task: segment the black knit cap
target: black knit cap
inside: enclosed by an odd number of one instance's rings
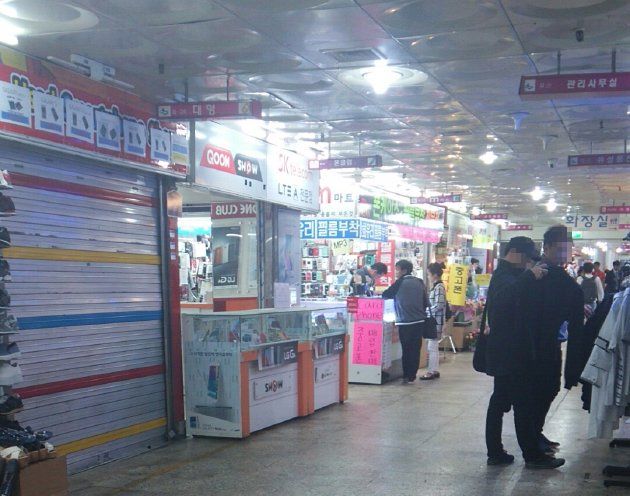
[[[511,238],[507,245],[505,249],[505,254],[507,254],[510,250],[514,250],[518,253],[524,254],[531,259],[535,261],[539,261],[541,257],[539,253],[536,248],[534,241],[530,238],[525,236],[516,236],[518,237]]]

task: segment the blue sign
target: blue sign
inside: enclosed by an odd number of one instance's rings
[[[301,239],[359,239],[369,241],[384,242],[388,242],[389,229],[388,225],[381,222],[357,218],[303,218],[300,222],[300,235]]]

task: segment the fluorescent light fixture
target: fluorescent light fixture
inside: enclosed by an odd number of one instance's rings
[[[532,198],[532,200],[537,201],[539,201],[544,197],[545,193],[541,190],[539,186],[536,186],[532,191],[528,193]]]
[[[0,43],[7,45],[14,46],[18,45],[19,41],[17,36],[24,32],[22,28],[20,28],[9,21],[5,19],[0,18]]]
[[[377,60],[374,67],[363,73],[363,78],[369,82],[376,94],[385,94],[391,85],[395,83],[401,79],[403,75],[401,72],[388,67],[387,67],[387,60]]]
[[[490,150],[479,156],[479,160],[481,160],[484,164],[489,165],[493,164],[495,162],[498,157],[492,150]]]
[[[556,202],[557,201],[553,198],[550,198],[546,204],[545,205],[548,212],[552,212],[555,211],[558,205]]]

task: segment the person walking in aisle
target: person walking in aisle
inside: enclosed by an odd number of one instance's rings
[[[605,293],[610,294],[616,293],[620,288],[619,288],[621,280],[621,273],[620,271],[621,267],[620,260],[613,261],[613,266],[612,270],[608,271],[606,275],[605,282]]]
[[[446,306],[446,290],[441,278],[443,274],[443,268],[441,264],[437,263],[432,263],[428,265],[429,280],[432,282],[432,288],[429,297],[429,305],[430,310],[429,315],[436,319],[437,327],[437,335],[435,339],[427,339],[428,361],[428,372],[419,378],[422,380],[432,380],[440,377],[439,366],[439,343],[442,337],[442,331],[445,320]]]
[[[593,273],[593,275],[599,278],[602,283],[604,283],[606,274],[605,275],[605,271],[602,271],[600,262],[597,261],[593,263],[594,268]]]
[[[561,389],[562,361],[561,343],[568,339],[568,356],[578,356],[571,351],[579,346],[584,322],[584,295],[579,285],[562,269],[562,265],[570,259],[572,250],[572,235],[564,225],[551,226],[545,233],[543,240],[543,263],[547,265],[548,274],[533,285],[532,291],[527,294],[523,301],[524,307],[528,309],[525,324],[534,340],[534,353],[535,359],[531,370],[535,384],[533,416],[540,446],[547,453],[555,451],[559,448],[559,443],[550,441],[543,433],[546,417],[554,400]],[[571,368],[573,364],[566,363],[567,370]]]
[[[536,282],[546,276],[546,269],[540,265],[533,265],[533,261],[538,258],[534,242],[528,237],[520,236],[511,239],[506,247],[504,255],[493,274],[489,288],[486,304],[487,325],[485,364],[486,373],[494,378],[494,390],[489,402],[486,420],[487,465],[505,465],[514,462],[514,456],[504,450],[501,439],[503,415],[513,407],[517,439],[528,469],[554,469],[564,464],[564,460],[543,453],[539,446],[535,425],[533,421],[533,392],[536,385],[531,374],[533,341],[525,326],[530,310],[520,304]]]
[[[423,280],[412,275],[413,265],[409,260],[399,260],[395,265],[396,281],[382,293],[382,298],[387,299],[394,299],[396,319],[402,351],[403,384],[415,382],[419,365],[420,351],[422,343],[422,333],[423,325],[426,319],[426,309],[428,305],[428,298]]]
[[[584,295],[585,314],[588,318],[594,311],[597,304],[604,300],[604,290],[601,279],[596,275],[595,271],[594,264],[590,262],[586,262],[583,266],[583,274],[576,281],[581,288]]]

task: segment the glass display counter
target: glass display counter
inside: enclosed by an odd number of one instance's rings
[[[198,309],[182,310],[185,399],[188,434],[202,436],[247,437],[250,433],[293,418],[310,414],[315,410],[315,388],[318,371],[322,371],[321,385],[328,384],[326,392],[332,387],[328,370],[324,373],[322,367],[330,364],[319,361],[336,354],[345,356],[345,307],[334,309],[271,309],[215,313]],[[347,373],[343,376],[337,371],[336,402],[342,400],[340,380],[347,382]],[[335,395],[328,392],[325,403]]]
[[[349,382],[353,383],[376,384],[382,384],[390,380],[402,377],[402,352],[395,324],[394,300],[385,300],[378,298],[358,297],[360,298],[349,298],[348,306],[349,310],[349,320],[348,325],[350,358],[349,371]]]

